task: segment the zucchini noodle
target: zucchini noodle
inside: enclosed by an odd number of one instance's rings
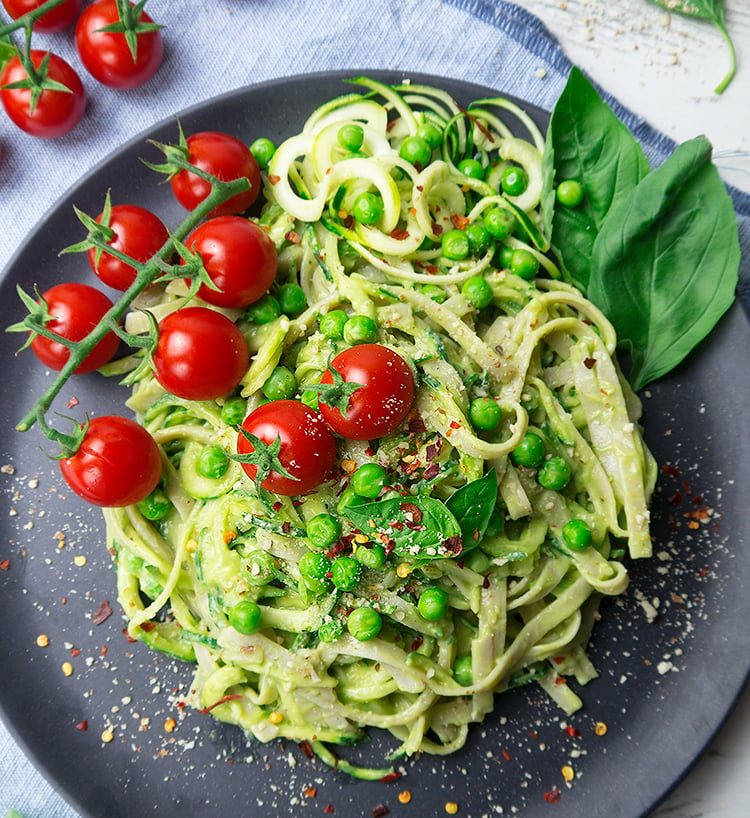
[[[265,742],[281,737],[307,743],[324,762],[357,776],[375,779],[389,772],[337,758],[330,746],[358,743],[370,727],[390,731],[398,743],[391,760],[419,753],[450,754],[465,744],[470,723],[481,721],[493,708],[494,695],[529,681],[536,682],[569,714],[583,705],[568,679],[583,685],[597,676],[585,650],[602,596],[623,594],[628,584],[627,559],[651,555],[648,504],[657,472],[639,427],[640,405],[614,359],[616,336],[605,316],[574,288],[560,281],[539,224],[544,138],[526,112],[505,98],[479,100],[464,111],[443,90],[408,84],[390,87],[359,77],[363,91],[342,96],[315,110],[299,132],[277,147],[264,176],[265,205],[257,220],[273,238],[280,256],[276,288],[291,282],[303,288],[307,304],[301,312],[260,323],[248,313],[226,311],[246,336],[253,357],[236,396],[200,403],[173,397],[140,367],[128,404],[162,449],[164,466],[159,515],[140,505],[105,510],[109,545],[115,556],[120,600],[131,637],[196,665],[189,703]],[[378,343],[400,353],[415,375],[416,397],[410,413],[398,428],[379,440],[360,443],[337,437],[337,469],[332,477],[305,496],[267,498],[232,457],[236,452],[237,428],[224,419],[223,405],[231,399],[246,401],[246,414],[265,401],[262,387],[280,364],[295,374],[296,398],[309,403],[333,356],[351,344],[321,331],[320,319],[335,310],[373,320]],[[435,501],[448,517],[477,519],[474,537],[463,530],[458,548],[429,551],[387,550],[381,565],[364,564],[356,586],[343,591],[324,578],[312,581],[299,569],[302,556],[317,549],[306,532],[309,520],[324,512],[338,519],[343,531],[327,555],[371,550],[379,540],[348,513],[343,501],[357,468],[374,461],[387,471],[389,497]],[[498,207],[513,224],[512,234],[492,236],[460,258],[446,251],[445,234],[479,224]],[[160,316],[180,307],[188,293],[183,282],[150,289],[148,309]],[[428,162],[414,164],[399,153],[404,141],[431,129],[440,135]],[[346,632],[347,617],[358,608],[372,608],[382,617],[382,630],[370,639]],[[229,623],[232,608],[246,599],[259,605],[261,627],[244,634]],[[357,198],[368,191],[381,199],[383,211],[367,225],[351,215]],[[218,447],[230,456],[221,475],[204,476],[197,465],[206,447]],[[435,617],[425,617],[417,602],[427,588],[441,590],[448,606]],[[531,433],[543,442],[544,460],[530,465],[519,460],[518,449]],[[528,184],[514,196],[502,191],[503,171],[510,167],[525,172]],[[560,485],[544,485],[540,473],[553,458],[569,475]],[[478,399],[499,409],[497,424],[483,424],[471,415]],[[362,145],[354,151],[342,145],[338,133],[346,125],[360,126]],[[514,273],[513,253],[521,250],[537,262],[535,274]],[[591,535],[583,544],[566,538],[566,525],[575,520]],[[466,158],[485,169],[481,179],[463,172]],[[489,296],[480,304],[470,289],[477,281]],[[144,323],[134,312],[130,329]]]

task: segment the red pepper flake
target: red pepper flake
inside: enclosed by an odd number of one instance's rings
[[[92,620],[95,625],[101,624],[111,616],[113,612],[111,607],[109,601],[104,601],[94,614]]]
[[[65,408],[72,408],[76,407],[79,403],[79,399],[75,397],[71,397],[67,403]]]
[[[301,244],[301,237],[296,231],[290,230],[285,235],[285,239],[290,242],[298,245]]]
[[[566,677],[562,676],[558,676],[555,680],[554,684],[559,685],[563,685],[567,683]]]
[[[450,218],[451,222],[455,228],[463,231],[470,222],[470,220],[468,217],[456,214],[452,214]]]
[[[549,803],[558,803],[561,797],[561,793],[559,789],[555,788],[549,791],[544,793],[544,800]]]
[[[661,469],[664,474],[670,476],[675,477],[675,478],[680,476],[680,472],[678,468],[673,466],[666,465],[662,465]]]
[[[418,650],[422,646],[424,639],[420,634],[412,640],[411,645],[411,651],[414,652]]]
[[[454,420],[452,420],[449,425],[450,429],[456,430],[457,429],[461,428],[461,424],[458,422]]]
[[[373,818],[381,818],[390,814],[390,810],[383,804],[379,804],[373,808],[372,811]]]
[[[229,694],[224,696],[217,701],[211,705],[200,710],[199,713],[205,714],[209,712],[218,706],[231,700],[241,699],[243,695],[239,694],[229,695]]]
[[[424,422],[421,418],[417,417],[415,418],[411,418],[408,423],[407,430],[410,434],[414,434],[423,433],[427,430]]]
[[[668,501],[670,504],[677,505],[681,504],[683,500],[683,494],[678,490],[670,497]]]
[[[288,521],[283,521],[282,526],[282,533],[286,534],[290,534],[289,533],[291,529],[291,523]]]
[[[276,185],[281,179],[281,177],[275,174],[272,174],[268,175],[268,180],[271,185]]]
[[[590,370],[594,367],[596,363],[596,359],[591,357],[586,357],[583,362],[585,367]]]
[[[508,751],[503,749],[501,754],[506,761],[510,761],[511,757]]]
[[[304,791],[304,795],[309,798],[315,798],[317,795],[317,788],[315,787],[307,787]]]
[[[708,569],[704,568],[701,568],[698,573],[699,573],[699,576],[704,577],[708,575]]]
[[[107,645],[102,644],[100,651],[100,655],[103,656],[107,655],[108,649]]]
[[[488,575],[485,575],[483,581],[483,589],[488,589],[490,586],[490,580]]]
[[[303,753],[308,759],[312,759],[314,756],[314,752],[311,745],[309,741],[304,740],[299,743],[299,746]]]
[[[324,813],[329,814],[333,814],[335,811],[333,805],[329,803],[330,804],[327,804],[323,811]]]
[[[577,738],[581,736],[581,733],[578,729],[571,725],[567,725],[565,729],[568,736],[573,738]]]
[[[86,731],[88,728],[88,722],[87,720],[83,720],[81,721],[75,725],[75,728],[80,731]]]
[[[433,232],[436,236],[440,236],[443,232],[443,228],[440,224],[433,222],[432,224],[432,228]]]
[[[126,638],[126,640],[130,643],[134,643],[138,641],[138,640],[131,636],[128,631],[126,627],[121,631]]]
[[[556,664],[560,664],[564,662],[565,661],[565,657],[563,656],[559,656],[561,657],[554,657],[552,661]]]
[[[394,239],[399,241],[404,240],[409,238],[409,234],[408,231],[402,228],[396,228],[389,233],[390,237]]]
[[[80,655],[82,651],[78,648],[72,648],[70,652],[71,657],[76,657]]]
[[[10,559],[5,559],[1,561],[0,562],[0,570],[8,571],[10,568]]]
[[[146,621],[140,625],[140,628],[147,633],[153,631],[156,627],[156,623],[150,621]]]

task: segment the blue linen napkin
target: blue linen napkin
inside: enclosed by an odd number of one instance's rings
[[[199,4],[192,0],[173,0],[161,4],[153,0],[148,7],[154,17],[165,26],[166,56],[160,72],[146,87],[123,93],[99,86],[81,71],[90,96],[87,117],[71,135],[55,141],[36,140],[15,130],[7,121],[0,122],[0,268],[4,268],[29,231],[70,186],[118,146],[176,112],[225,91],[274,78],[331,70],[387,69],[440,75],[487,85],[549,110],[563,88],[571,64],[539,19],[511,3],[498,0],[400,0],[377,4],[367,0],[350,0],[345,4],[322,4],[315,0],[265,0],[262,4],[238,0]],[[45,781],[0,722],[0,818],[13,806],[26,818],[76,818],[77,814]],[[641,141],[653,162],[659,162],[675,147],[670,140],[608,96],[611,105]],[[731,190],[739,217],[743,259],[741,294],[750,309],[750,195]],[[35,39],[35,46],[51,48],[79,67],[70,32]]]

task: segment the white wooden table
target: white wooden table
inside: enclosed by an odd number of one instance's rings
[[[750,193],[750,2],[746,0],[725,0],[726,22],[735,42],[738,64],[735,79],[720,97],[713,90],[728,69],[729,52],[714,26],[669,13],[645,0],[515,0],[520,5],[537,15],[557,38],[567,56],[586,71],[604,89],[659,130],[679,142],[703,133],[713,142],[715,161],[726,181]],[[750,690],[746,692],[707,753],[652,818],[747,818],[750,814],[747,790],[750,780]]]

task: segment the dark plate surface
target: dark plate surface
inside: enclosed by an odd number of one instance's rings
[[[294,743],[246,744],[239,731],[179,706],[190,679],[190,668],[125,640],[100,513],[68,493],[36,430],[21,435],[12,428],[50,379],[30,353],[15,357],[19,336],[2,334],[1,474],[6,500],[0,542],[0,561],[11,561],[0,574],[0,705],[7,724],[45,775],[83,815],[102,817],[261,815],[267,818],[292,814],[370,816],[381,803],[395,816],[445,815],[445,802],[454,801],[464,816],[507,815],[630,818],[647,814],[687,771],[719,728],[743,687],[750,667],[745,627],[750,617],[750,562],[744,552],[750,542],[746,487],[750,481],[750,439],[746,421],[750,392],[747,364],[750,330],[747,316],[737,306],[687,364],[645,391],[644,406],[648,442],[662,467],[652,513],[656,557],[633,567],[631,589],[622,599],[606,602],[590,651],[601,677],[581,690],[586,709],[567,720],[536,687],[498,697],[494,714],[472,729],[467,747],[450,758],[418,758],[404,765],[406,776],[392,783],[354,781],[308,759]],[[110,187],[113,201],[138,203],[157,211],[169,226],[177,226],[183,215],[167,188],[138,159],[160,157],[146,137],[165,142],[176,140],[176,123],[169,120],[123,147],[72,189],[44,219],[8,267],[0,286],[4,325],[21,319],[14,285],[44,289],[63,279],[91,280],[85,259],[75,254],[57,258],[58,250],[83,236],[72,205],[96,216]],[[347,90],[338,73],[287,79],[236,91],[179,114],[186,133],[203,129],[227,130],[248,141],[264,134],[277,141],[297,130],[314,106]],[[56,407],[65,414],[120,412],[127,391],[93,373],[66,385]],[[411,75],[413,79],[440,85],[464,103],[493,92],[463,83]],[[377,760],[391,744],[378,735],[354,757]],[[102,624],[94,624],[94,614],[108,600],[115,611]],[[408,788],[412,802],[402,805],[397,795]],[[568,785],[562,771],[567,765],[576,778]],[[46,649],[36,645],[41,633],[50,639]],[[401,76],[372,72],[388,82]],[[170,733],[164,725],[172,717],[177,725]]]

